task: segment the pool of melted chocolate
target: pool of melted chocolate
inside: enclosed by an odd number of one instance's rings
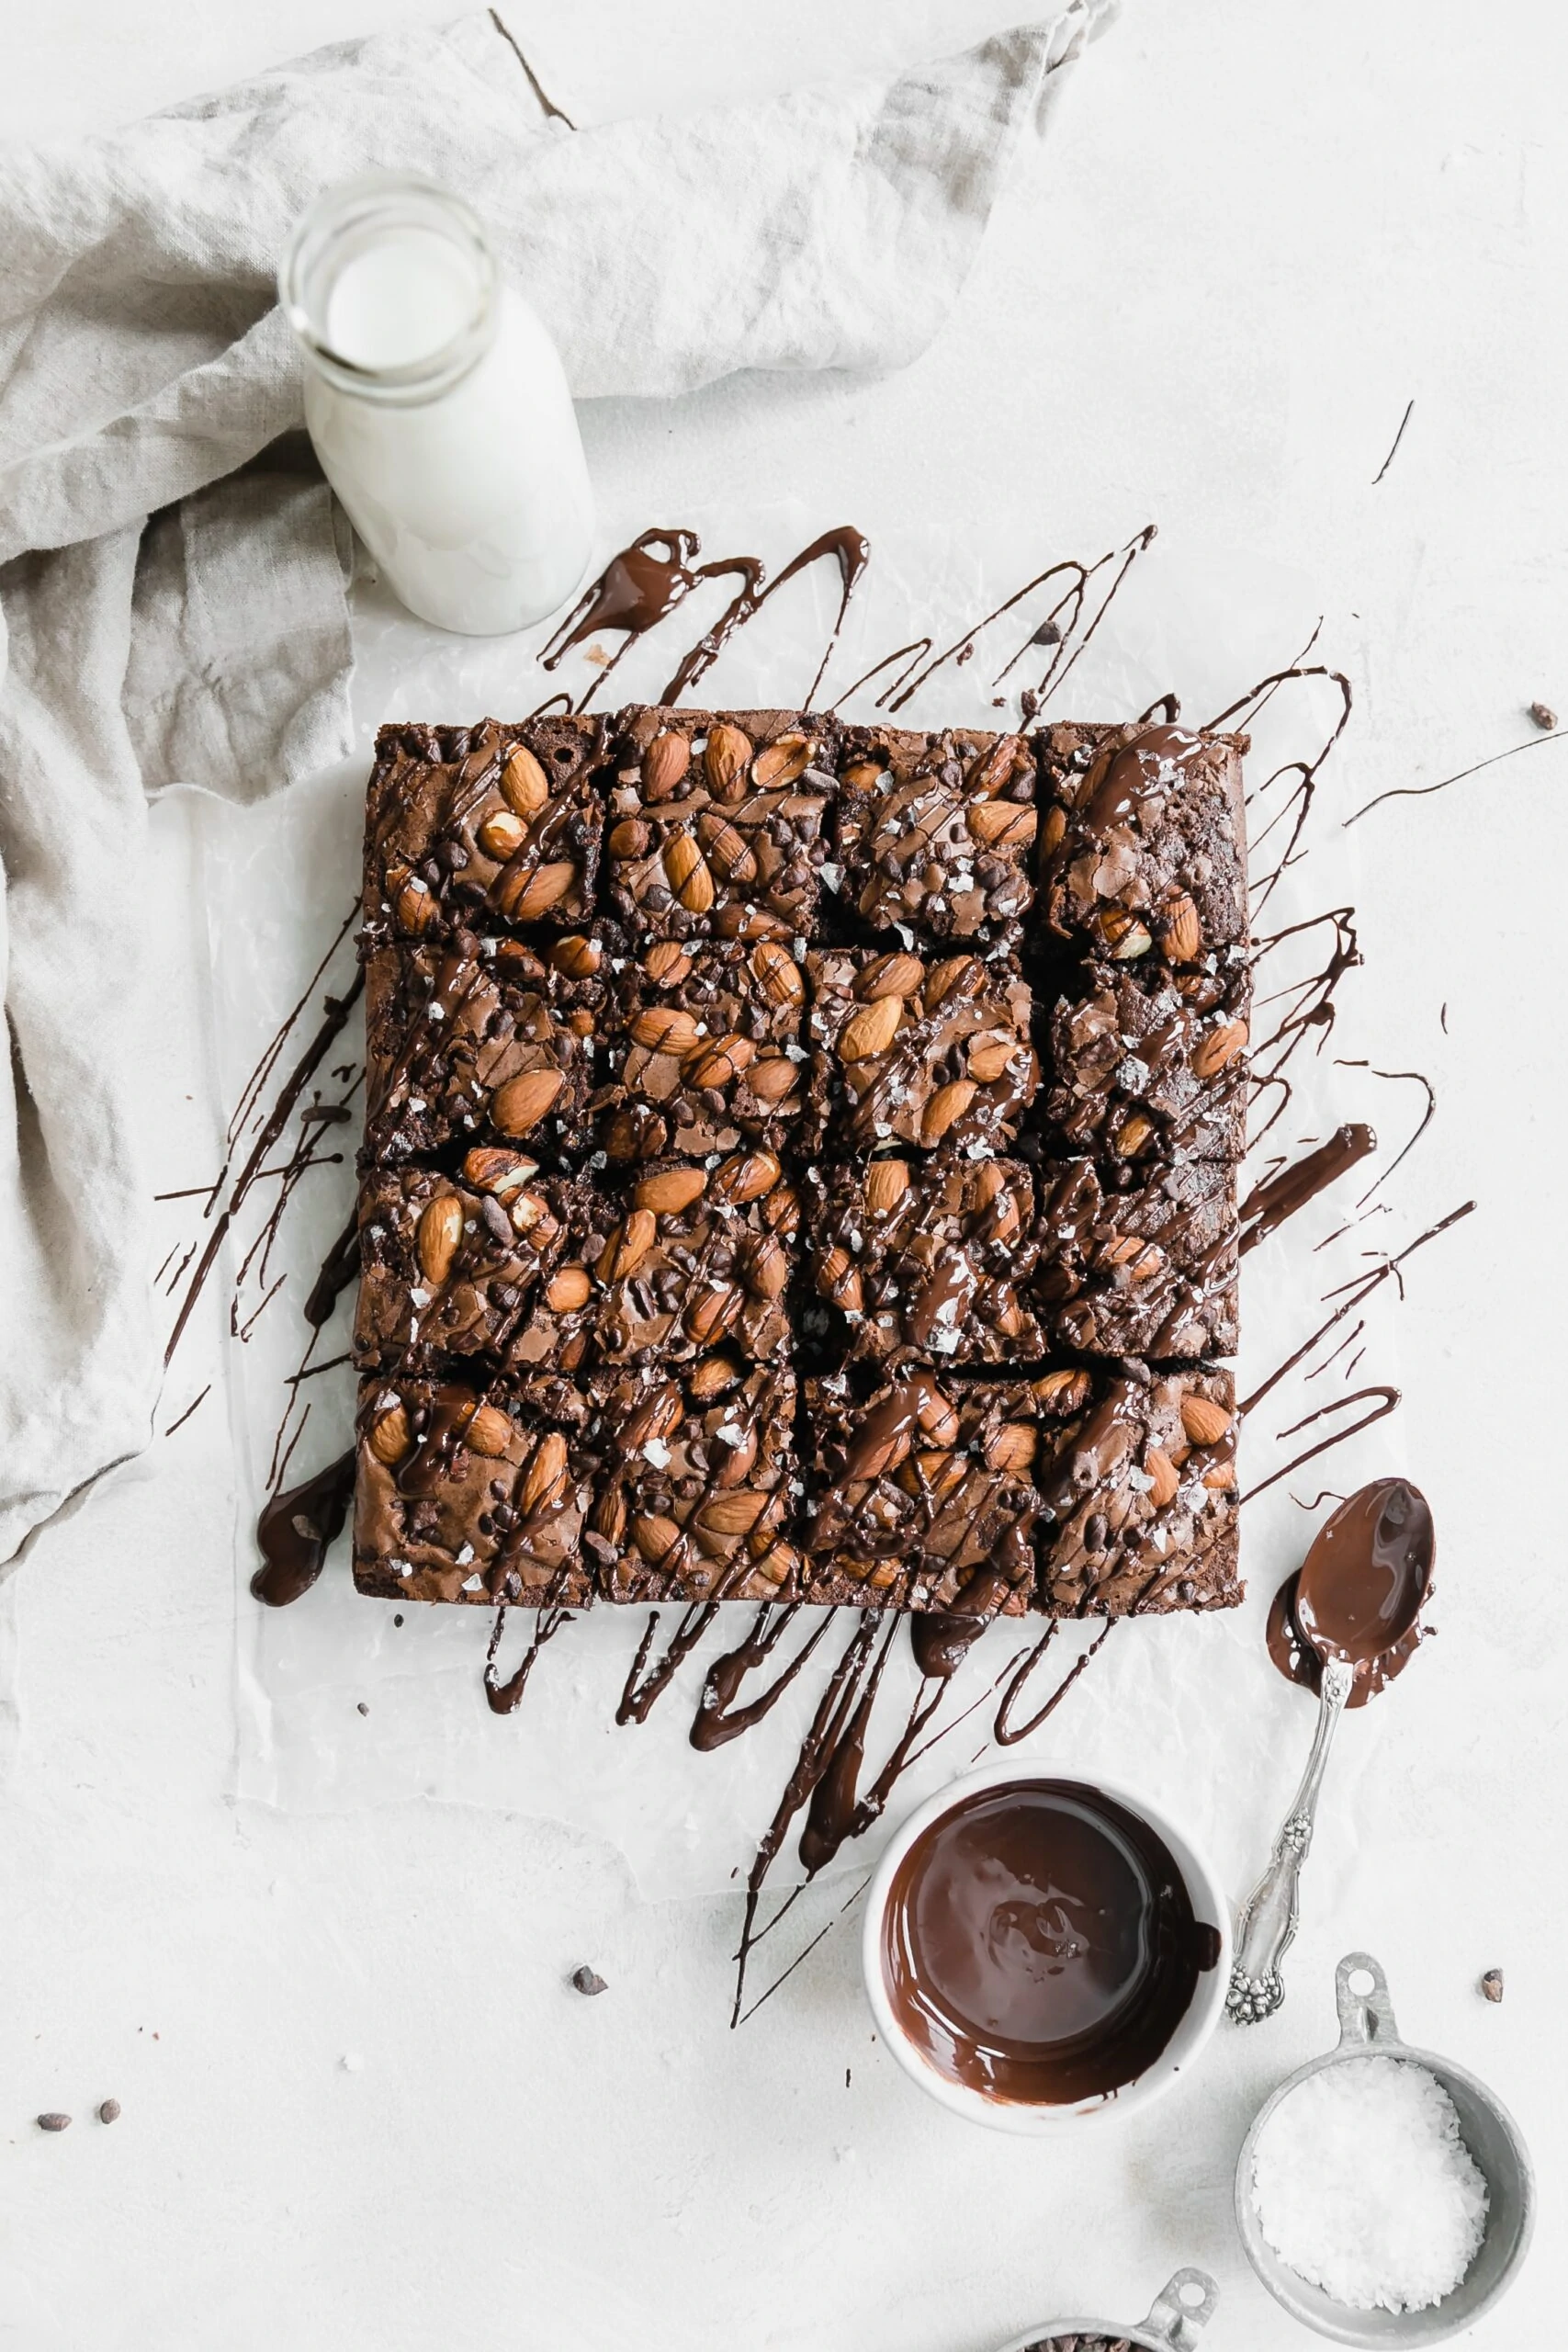
[[[894,2015],[911,2043],[941,2075],[998,2101],[1063,2106],[1113,2094],[1145,2072],[1167,2047],[1221,1949],[1218,1929],[1199,1920],[1176,1859],[1150,1826],[1104,1792],[1079,1782],[1032,1778],[977,1791],[926,1828],[903,1857],[890,1888],[881,1932],[884,1977]]]

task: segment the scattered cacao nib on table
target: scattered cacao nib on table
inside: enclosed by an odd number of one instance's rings
[[[1226,1606],[1238,1600],[1231,1354],[1236,1344],[1237,1207],[1250,995],[1240,761],[1245,741],[1160,725],[919,733],[801,712],[630,707],[608,718],[382,729],[368,794],[364,898],[368,1065],[359,1222],[355,1582],[375,1596],[565,1610],[608,1602],[829,1602],[950,1615],[969,1630],[1000,1614],[1107,1616]]]
[[[1504,1998],[1505,1985],[1503,1970],[1495,1968],[1484,1973],[1480,1981],[1480,1988],[1485,1999],[1492,2004],[1500,2004]]]

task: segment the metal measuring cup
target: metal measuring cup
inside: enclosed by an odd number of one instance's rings
[[[998,2352],[1050,2352],[1056,2339],[1077,2335],[1103,2336],[1113,2342],[1123,2341],[1150,2352],[1194,2352],[1199,2335],[1217,2307],[1219,2290],[1216,2282],[1201,2269],[1189,2267],[1179,2270],[1165,2285],[1146,2317],[1137,2324],[1080,2317],[1057,2319],[1036,2324],[1000,2347]]]
[[[1255,2272],[1275,2300],[1301,2323],[1335,2342],[1363,2347],[1431,2346],[1469,2328],[1505,2292],[1526,2256],[1534,2222],[1534,2178],[1530,2159],[1517,2127],[1499,2099],[1473,2076],[1447,2059],[1401,2041],[1383,1971],[1373,1956],[1357,1951],[1340,1960],[1335,1975],[1341,2035],[1337,2048],[1302,2067],[1280,2085],[1257,2115],[1241,2150],[1234,2192],[1239,2234]],[[1260,2133],[1277,2109],[1306,2080],[1328,2068],[1371,2055],[1415,2062],[1434,2076],[1454,2103],[1463,2142],[1488,2183],[1489,2202],[1484,2238],[1464,2278],[1438,2304],[1407,2312],[1350,2310],[1292,2271],[1265,2239],[1252,2197],[1254,2156]],[[1352,1990],[1354,1978],[1371,1979],[1370,1991]]]

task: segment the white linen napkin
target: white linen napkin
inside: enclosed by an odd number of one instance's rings
[[[148,1279],[150,1201],[130,1142],[145,792],[175,779],[243,797],[271,791],[348,750],[348,535],[302,441],[299,363],[273,290],[276,256],[296,218],[321,187],[373,166],[424,171],[463,193],[491,225],[502,263],[553,328],[576,396],[682,393],[739,368],[897,367],[926,346],[962,286],[1019,134],[1039,118],[1048,78],[1098,27],[1110,0],[1060,0],[1049,17],[886,83],[846,81],[683,119],[624,119],[577,131],[547,107],[504,26],[493,14],[334,47],[80,148],[0,152],[0,967],[12,1045],[0,1110],[0,1563],[90,1480],[148,1442],[159,1382]]]

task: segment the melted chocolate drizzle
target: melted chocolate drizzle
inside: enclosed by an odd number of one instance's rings
[[[1265,1182],[1254,1187],[1243,1202],[1239,1213],[1239,1254],[1245,1255],[1272,1235],[1337,1178],[1376,1149],[1376,1135],[1368,1125],[1346,1124],[1323,1144]]]
[[[536,1611],[528,1611],[535,1623],[532,1637],[515,1671],[503,1682],[497,1678],[496,1662],[509,1606],[503,1602],[499,1608],[487,1649],[483,1680],[487,1702],[493,1714],[513,1714],[520,1704],[536,1663],[542,1649],[564,1625],[573,1622],[573,1613],[547,1598]]]
[[[717,1613],[717,1602],[712,1600],[692,1604],[685,1609],[664,1655],[645,1673],[660,1621],[660,1611],[653,1610],[626,1679],[615,1716],[618,1726],[643,1723],[687,1656],[699,1645]]]
[[[745,1640],[716,1660],[709,1668],[689,1736],[692,1746],[705,1753],[729,1743],[766,1717],[801,1670],[827,1632],[835,1611],[824,1611],[802,1648],[773,1683],[743,1708],[735,1703],[745,1678],[769,1657],[802,1605],[763,1603]]]
[[[614,557],[546,647],[539,660],[546,670],[554,670],[568,651],[604,629],[620,633],[624,640],[584,696],[581,708],[600,690],[633,642],[663,622],[702,582],[725,577],[737,578],[740,585],[717,617],[682,658],[658,699],[673,704],[711,668],[727,643],[756,616],[773,594],[812,564],[830,557],[840,569],[840,593],[838,612],[806,701],[813,701],[840,636],[852,596],[870,560],[870,542],[853,526],[842,525],[819,534],[769,581],[761,559],[749,554],[699,563],[699,535],[690,530],[650,530]]]
[[[1537,733],[1528,740],[1432,784],[1421,786],[1392,787],[1377,795],[1343,821],[1347,828],[1383,803],[1393,798],[1429,797],[1446,790],[1452,786],[1541,744],[1561,739],[1563,730],[1560,729],[1544,734]]]
[[[172,1359],[229,1232],[255,1183],[266,1173],[265,1159],[280,1139],[305,1091],[344,1028],[364,986],[364,974],[358,971],[342,997],[327,996],[324,1017],[315,1035],[283,1083],[215,1222],[181,1301],[165,1350],[165,1366]],[[245,1089],[229,1129],[229,1144],[232,1151],[298,1020],[357,912],[356,907],[336,935],[305,992],[268,1046]],[[254,1244],[236,1280],[242,1279],[261,1246],[264,1262],[297,1180],[311,1159],[312,1128],[306,1125],[282,1174],[279,1193],[259,1244]],[[226,1161],[208,1197],[207,1216],[215,1206],[229,1175]],[[237,1332],[236,1316],[231,1308],[230,1327]]]
[[[306,1322],[314,1331],[326,1323],[333,1312],[338,1296],[357,1278],[361,1268],[357,1216],[351,1216],[325,1259],[302,1309]]]
[[[1011,1710],[1023,1688],[1050,1647],[1060,1621],[1053,1621],[1044,1634],[1023,1657],[1009,1678],[993,1725],[993,1736],[999,1746],[1013,1746],[1038,1730],[1057,1708],[1094,1658],[1103,1647],[1118,1620],[1107,1619],[1101,1631],[1077,1658],[1053,1693],[1022,1725],[1012,1725]]]
[[[1314,757],[1286,762],[1247,793],[1247,807],[1265,799],[1283,779],[1293,779],[1283,802],[1251,838],[1249,847],[1255,854],[1278,827],[1284,827],[1284,844],[1274,865],[1251,883],[1255,916],[1262,911],[1288,867],[1295,862],[1303,834],[1311,813],[1321,771],[1348,725],[1353,707],[1353,688],[1342,671],[1300,661],[1264,678],[1206,724],[1204,731],[1215,731],[1234,721],[1253,719],[1281,686],[1290,682],[1317,677],[1328,679],[1338,691],[1341,707],[1337,719]],[[1307,651],[1319,633],[1315,628]]]
[[[260,1515],[256,1537],[265,1563],[252,1577],[250,1591],[271,1608],[286,1606],[299,1599],[319,1578],[329,1546],[342,1531],[354,1496],[356,1455],[353,1448],[300,1485],[272,1495]]]

